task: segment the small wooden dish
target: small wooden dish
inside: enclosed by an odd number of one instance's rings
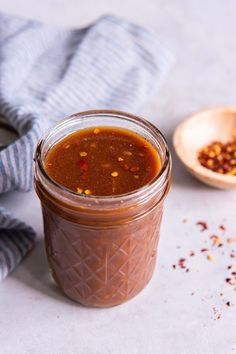
[[[232,176],[218,173],[204,167],[198,162],[198,152],[206,145],[208,145],[214,141],[220,141],[225,143],[236,139],[236,108],[232,107],[221,107],[217,108],[207,109],[193,115],[179,124],[174,133],[173,140],[174,147],[179,158],[186,167],[196,178],[209,185],[223,189],[227,189],[236,188],[236,176]]]

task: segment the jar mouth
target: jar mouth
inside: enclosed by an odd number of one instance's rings
[[[161,187],[163,183],[165,183],[166,179],[169,174],[171,167],[171,158],[169,149],[166,140],[161,132],[152,123],[141,117],[122,111],[116,110],[102,109],[100,110],[90,110],[77,113],[71,115],[47,130],[46,132],[39,141],[36,148],[34,160],[38,167],[44,179],[56,190],[63,193],[63,195],[68,197],[72,196],[79,201],[90,201],[94,200],[107,202],[125,200],[152,189],[154,185]],[[116,118],[123,118],[123,119],[137,124],[148,130],[154,136],[158,137],[159,142],[161,145],[163,159],[159,173],[149,182],[143,186],[139,188],[126,193],[107,196],[103,196],[79,194],[58,183],[48,175],[44,165],[43,150],[45,142],[57,131],[61,130],[75,121],[79,119],[86,119],[89,117],[98,117],[100,116],[114,118],[114,123]],[[94,126],[104,126],[104,124],[99,124],[95,123]],[[73,132],[73,129],[70,133],[63,135],[65,136]],[[117,127],[115,124],[112,126]],[[129,130],[129,127],[125,128]]]

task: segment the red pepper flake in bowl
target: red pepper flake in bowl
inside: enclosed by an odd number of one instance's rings
[[[216,141],[211,143],[211,144],[206,146],[200,151],[198,155],[198,159],[201,165],[213,171],[221,174],[236,175],[236,140],[230,142],[224,143]]]

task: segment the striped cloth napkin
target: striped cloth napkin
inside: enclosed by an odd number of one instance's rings
[[[112,16],[105,16],[89,26],[81,29],[67,29],[55,27],[28,20],[13,17],[0,13],[0,112],[11,126],[16,129],[20,137],[17,141],[0,152],[0,193],[16,190],[27,191],[32,188],[33,170],[33,155],[36,144],[43,130],[62,118],[72,113],[89,109],[102,108],[110,108],[136,112],[148,97],[155,94],[163,81],[173,61],[172,55],[159,41],[154,34],[123,19]],[[6,277],[8,273],[14,269],[24,256],[32,247],[36,239],[33,229],[15,218],[10,212],[0,208],[0,280]]]

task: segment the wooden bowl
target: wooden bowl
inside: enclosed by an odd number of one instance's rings
[[[236,108],[232,107],[220,107],[218,108],[207,109],[193,115],[179,124],[174,133],[173,140],[174,147],[179,158],[186,167],[196,178],[209,185],[223,189],[227,189],[236,188],[236,176],[220,174],[204,167],[198,162],[198,152],[206,145],[208,145],[214,141],[220,141],[225,143],[236,139]]]

